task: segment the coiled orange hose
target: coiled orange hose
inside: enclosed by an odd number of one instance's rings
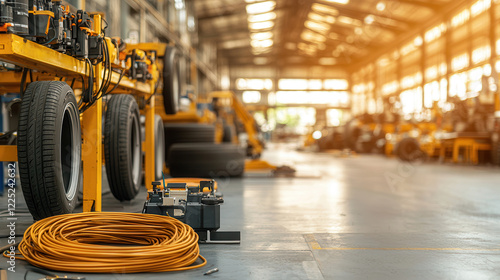
[[[30,226],[26,231],[23,239],[18,248],[24,259],[34,266],[52,270],[61,271],[87,273],[126,273],[178,271],[198,268],[205,265],[206,261],[199,253],[198,236],[191,227],[171,217],[148,214],[108,212],[94,212],[90,213],[67,214],[51,217],[39,221]],[[193,265],[199,257],[203,262]]]

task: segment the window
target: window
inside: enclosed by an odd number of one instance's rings
[[[416,88],[403,91],[400,95],[400,98],[402,106],[403,113],[407,115],[414,113],[417,113],[422,111],[422,89],[423,88],[420,87]]]
[[[342,116],[342,111],[337,109],[329,109],[326,111],[327,119],[327,125],[330,126],[338,126],[341,124]]]
[[[461,25],[462,25],[470,19],[470,13],[469,9],[466,9],[461,12],[453,17],[451,20],[451,26],[455,28]]]
[[[429,43],[441,37],[444,32],[446,32],[446,25],[443,23],[440,24],[432,28],[426,32],[424,36],[425,42]]]
[[[490,46],[486,45],[475,49],[472,51],[472,60],[473,64],[476,64],[483,61],[487,60],[491,55],[491,50]]]
[[[465,68],[469,66],[469,56],[467,53],[463,53],[465,54],[462,54],[453,58],[452,59],[451,63],[451,67],[453,71],[457,71]]]
[[[242,99],[244,103],[256,103],[260,102],[261,98],[261,93],[258,91],[244,91],[242,94]]]
[[[471,14],[473,17],[478,15],[490,8],[491,4],[491,0],[478,0],[478,1],[471,5]]]
[[[349,104],[349,96],[347,92],[327,91],[277,91],[276,94],[276,102],[279,104],[317,104],[342,107],[347,107]]]
[[[273,86],[272,80],[270,79],[252,79],[238,78],[240,79],[236,79],[236,88],[239,90],[271,90]]]
[[[347,90],[349,85],[348,84],[347,80],[343,79],[325,79],[323,83],[323,88],[326,90]]]

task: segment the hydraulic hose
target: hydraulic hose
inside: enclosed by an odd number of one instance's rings
[[[109,212],[93,212],[89,213],[68,214],[50,217],[36,222],[27,229],[21,242],[18,247],[23,259],[35,266],[49,270],[84,273],[129,273],[179,271],[200,268],[206,264],[206,260],[199,254],[198,235],[191,227],[171,217],[148,214]],[[200,258],[201,262],[194,264]]]

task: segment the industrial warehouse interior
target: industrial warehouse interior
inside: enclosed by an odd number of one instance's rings
[[[76,280],[131,279],[500,279],[500,0],[0,0],[0,166],[0,280],[72,279]]]

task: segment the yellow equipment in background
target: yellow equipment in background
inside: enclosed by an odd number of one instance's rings
[[[241,101],[236,96],[233,91],[218,91],[209,93],[209,97],[212,101],[213,104],[217,104],[221,107],[231,107],[236,117],[243,125],[248,136],[248,155],[254,159],[259,158],[264,148],[264,145],[258,137],[257,123],[253,117],[246,109]],[[220,117],[225,119],[227,123],[233,124],[234,122],[233,114],[230,114],[221,110],[218,110]],[[238,141],[235,134],[232,141]]]
[[[264,149],[264,145],[258,137],[258,126],[253,116],[247,110],[244,105],[232,91],[217,91],[209,93],[208,96],[214,106],[220,108],[214,108],[220,118],[224,119],[227,124],[234,124],[234,116],[243,124],[248,137],[248,143],[247,154],[250,158],[245,161],[245,172],[252,171],[272,171],[274,175],[293,174],[296,172],[293,168],[286,166],[276,166],[271,164],[266,161],[259,159]],[[237,143],[238,139],[237,134],[232,134],[232,142]],[[231,108],[233,113],[228,110],[222,110],[222,108]]]

